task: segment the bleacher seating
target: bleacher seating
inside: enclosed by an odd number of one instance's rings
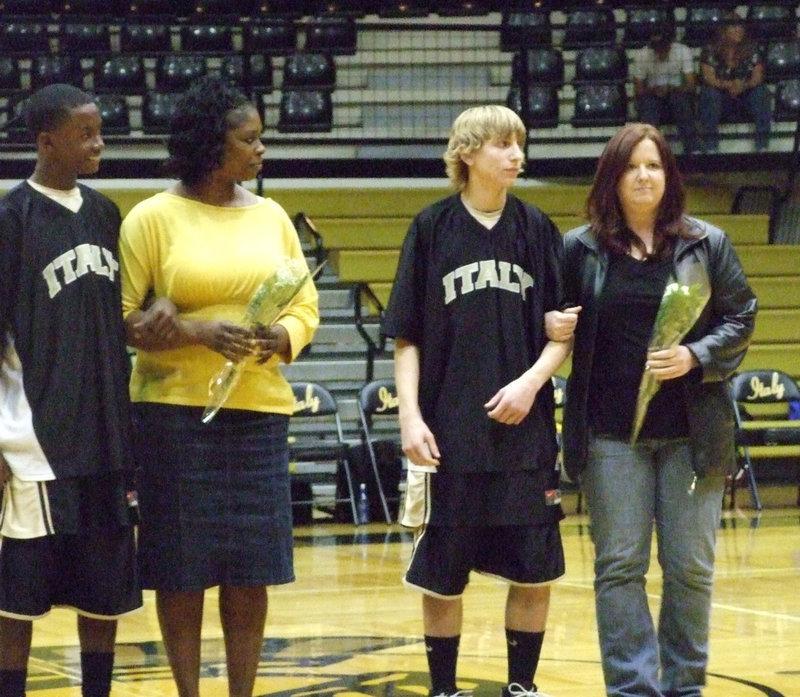
[[[723,19],[722,10],[732,3],[661,3],[640,1],[604,3],[403,2],[261,2],[257,0],[185,0],[167,3],[154,0],[56,0],[34,3],[0,0],[0,10],[7,19],[0,30],[0,151],[20,147],[2,128],[18,101],[16,94],[55,79],[66,79],[84,87],[123,96],[130,111],[130,132],[110,135],[107,159],[115,156],[114,146],[141,145],[153,160],[161,151],[146,148],[159,142],[145,126],[143,92],[148,89],[179,90],[197,71],[180,72],[184,80],[164,86],[160,69],[166,60],[195,61],[199,55],[206,70],[232,76],[255,99],[265,120],[265,138],[271,143],[304,147],[309,162],[319,162],[319,153],[332,145],[346,145],[357,151],[367,142],[371,151],[411,152],[410,158],[434,159],[455,115],[468,105],[490,102],[511,104],[526,118],[532,142],[544,146],[555,169],[573,159],[592,160],[618,123],[634,117],[631,80],[623,76],[612,86],[595,87],[595,77],[580,77],[585,50],[616,46],[627,63],[653,23],[675,18],[678,39],[689,43],[696,55]],[[796,38],[799,2],[774,2],[740,6],[771,59],[767,78],[775,100],[772,155],[783,154],[790,161],[797,129],[798,107],[794,80],[800,79]],[[335,90],[323,99],[284,95],[294,55],[298,53],[335,60]],[[553,50],[563,64],[563,79],[548,79],[545,88],[531,72],[532,83],[519,82],[519,56],[542,56]],[[752,123],[723,124],[721,153],[752,154]],[[286,128],[286,102],[311,101],[330,113],[329,125],[322,129],[317,118]],[[119,90],[103,84],[101,66],[113,67],[129,59],[140,60],[144,74]],[[80,67],[65,75],[53,68],[76,56]],[[667,135],[676,139],[673,126],[667,125]]]

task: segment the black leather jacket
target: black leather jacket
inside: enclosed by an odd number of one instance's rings
[[[727,382],[743,359],[754,329],[757,300],[748,284],[735,250],[723,231],[700,220],[687,218],[690,227],[696,238],[678,240],[673,255],[677,280],[681,283],[704,283],[710,288],[710,299],[698,320],[683,341],[700,362],[702,378],[686,385],[686,401],[695,474],[700,477],[710,472],[732,473],[735,468],[733,413]],[[566,296],[571,303],[583,307],[576,330],[571,373],[568,381],[563,428],[564,462],[568,475],[575,481],[586,466],[589,431],[587,413],[588,383],[595,357],[595,343],[598,319],[596,301],[605,281],[609,260],[586,225],[565,234],[565,274]]]

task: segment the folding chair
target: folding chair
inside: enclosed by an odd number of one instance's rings
[[[398,402],[396,386],[394,379],[378,379],[367,383],[360,390],[358,400],[358,408],[363,440],[376,485],[375,489],[379,497],[381,507],[387,523],[393,522],[389,506],[390,497],[387,497],[376,453],[376,445],[380,442],[391,442],[399,451],[399,435],[397,419],[398,411]],[[391,500],[396,499],[393,493]],[[399,500],[399,490],[396,498]]]
[[[735,504],[735,491],[738,480],[746,476],[754,507],[759,511],[762,507],[755,478],[750,448],[759,446],[780,447],[800,445],[800,421],[788,420],[788,409],[791,402],[800,401],[800,388],[790,375],[777,370],[749,370],[735,375],[731,381],[731,397],[734,409],[738,463],[739,470],[729,483],[731,509]],[[744,412],[743,405],[755,405],[759,412],[748,419]]]
[[[346,501],[350,506],[353,522],[358,523],[354,486],[348,459],[349,445],[345,442],[337,401],[327,388],[316,382],[291,382],[295,400],[294,410],[290,420],[289,437],[289,454],[293,469],[293,476],[309,481],[310,485],[329,483],[335,484],[339,475],[343,473],[348,495],[341,499],[334,493],[332,500],[335,509],[337,503]],[[293,500],[292,505],[316,505],[312,488],[311,499]]]

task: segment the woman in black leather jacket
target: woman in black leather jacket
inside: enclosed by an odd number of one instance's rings
[[[564,462],[569,475],[580,480],[587,499],[596,554],[595,571],[596,610],[607,695],[700,697],[705,680],[715,539],[721,508],[725,476],[734,466],[733,419],[726,381],[744,358],[754,325],[757,304],[731,243],[720,229],[684,215],[685,196],[675,159],[660,131],[647,124],[627,124],[612,137],[600,158],[587,204],[588,224],[565,234],[567,298],[583,307],[576,331],[564,418]],[[681,344],[648,351],[656,314],[667,284],[695,285],[711,298]],[[662,603],[657,629],[649,611],[645,585],[654,522],[663,577]],[[660,385],[648,408],[639,436],[632,445],[632,425],[639,385],[646,370]]]

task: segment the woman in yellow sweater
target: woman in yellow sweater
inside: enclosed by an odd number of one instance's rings
[[[168,167],[178,180],[170,188],[138,204],[124,220],[120,248],[123,308],[129,344],[137,349],[130,390],[134,404],[142,518],[139,540],[140,569],[144,587],[154,589],[161,632],[180,697],[198,697],[202,614],[205,589],[219,585],[219,611],[225,639],[230,696],[252,696],[267,611],[267,586],[294,580],[287,433],[294,396],[278,365],[291,362],[311,339],[319,320],[316,289],[309,280],[272,326],[253,329],[239,325],[252,293],[288,258],[305,265],[298,237],[288,215],[275,201],[254,195],[239,183],[254,178],[263,164],[262,122],[252,102],[220,78],[205,78],[185,92],[174,116],[168,141]],[[201,418],[209,396],[209,380],[228,361],[245,362],[239,383],[214,419],[204,424]]]

